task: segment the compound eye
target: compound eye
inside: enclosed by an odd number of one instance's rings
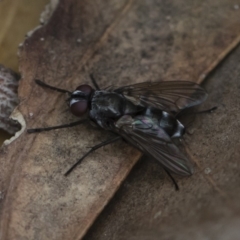
[[[80,101],[76,101],[72,103],[70,101],[70,110],[72,113],[74,115],[78,117],[80,117],[86,113],[88,109],[88,102],[85,100],[78,100]]]
[[[81,85],[76,88],[76,90],[78,90],[84,93],[85,93],[86,96],[90,96],[90,94],[91,94],[93,90],[92,87],[86,84],[82,85]]]

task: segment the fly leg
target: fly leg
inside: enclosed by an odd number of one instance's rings
[[[185,109],[176,114],[175,117],[176,118],[186,127],[184,128],[187,128],[193,123],[194,119],[197,114],[207,114],[211,113],[217,109],[217,106],[213,107],[209,109],[201,111],[191,111],[191,109]]]
[[[214,107],[213,107],[210,109],[205,110],[197,112],[193,112],[192,114],[198,114],[211,113],[217,109],[217,106],[216,106]]]
[[[43,128],[28,129],[27,132],[28,133],[34,133],[38,132],[49,131],[51,130],[64,128],[73,127],[79,125],[83,123],[85,123],[89,121],[88,119],[83,119],[81,120],[67,124],[66,124],[55,126]]]
[[[97,90],[100,90],[100,88],[96,81],[96,80],[93,75],[94,74],[90,74],[90,77],[92,82],[94,86]]]
[[[82,160],[86,157],[91,153],[98,149],[98,148],[102,148],[100,147],[105,146],[109,144],[117,141],[123,138],[120,137],[122,136],[116,136],[103,142],[97,145],[96,145],[93,147],[86,153],[73,165],[72,166],[64,175],[66,176],[70,174],[75,167],[82,162]]]
[[[188,109],[185,109],[181,111],[175,115],[175,118],[180,118],[181,116],[185,116],[199,114],[211,113],[217,109],[217,106],[216,106],[214,107],[213,107],[209,109],[201,111],[195,112]]]
[[[169,177],[172,181],[175,187],[175,190],[178,191],[179,189],[179,187],[176,181],[169,171],[165,168],[163,168]]]
[[[36,84],[38,84],[40,86],[51,89],[52,90],[57,91],[63,93],[67,93],[71,94],[71,92],[67,90],[55,87],[47,84],[40,80],[36,79],[35,80]]]

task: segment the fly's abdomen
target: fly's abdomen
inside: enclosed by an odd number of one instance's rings
[[[185,129],[183,125],[182,125],[180,121],[179,121],[174,117],[168,113],[163,111],[162,112],[160,118],[158,118],[158,123],[161,128],[165,130],[171,138],[178,138],[183,136]]]
[[[181,122],[176,119],[175,117],[168,113],[167,112],[155,109],[151,109],[149,108],[145,110],[145,115],[155,120],[160,128],[162,128],[171,138],[175,138],[182,137],[184,133],[184,127],[181,123]]]

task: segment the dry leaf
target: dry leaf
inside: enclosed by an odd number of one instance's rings
[[[180,191],[176,192],[168,178],[163,180],[165,175],[161,173],[161,167],[155,162],[146,159],[138,163],[116,195],[97,220],[84,239],[99,240],[109,239],[114,240],[124,239],[137,240],[166,240],[170,239],[185,240],[201,240],[206,239],[227,240],[238,240],[240,235],[239,225],[240,221],[240,207],[239,203],[240,195],[240,178],[239,169],[240,147],[239,138],[240,126],[239,122],[240,116],[239,110],[240,102],[239,96],[240,92],[239,73],[240,46],[217,70],[212,77],[207,79],[206,88],[210,94],[206,108],[217,105],[218,109],[213,113],[199,116],[194,124],[195,130],[193,135],[185,135],[186,144],[190,150],[197,165],[194,176],[184,179],[176,178],[180,187]]]
[[[233,2],[229,1],[182,2],[178,1],[142,1],[124,0],[113,1],[61,0],[51,18],[46,25],[36,31],[23,44],[20,55],[20,70],[23,77],[19,90],[21,103],[18,109],[24,116],[28,128],[56,125],[76,120],[66,110],[65,96],[36,86],[33,80],[37,78],[56,86],[72,90],[82,83],[89,82],[89,73],[93,73],[101,87],[152,80],[169,79],[181,79],[199,81],[238,43],[239,14],[233,7]],[[1,202],[1,229],[2,239],[79,239],[83,236],[117,189],[141,154],[123,142],[107,146],[90,156],[66,179],[63,174],[81,155],[87,151],[87,147],[92,146],[106,139],[109,133],[87,126],[80,126],[73,128],[32,135],[23,134],[15,141],[1,149],[0,155],[1,163],[1,190],[3,198]]]

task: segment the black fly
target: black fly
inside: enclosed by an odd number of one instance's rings
[[[207,93],[202,87],[195,83],[186,81],[174,81],[146,82],[134,84],[110,90],[101,90],[92,76],[91,77],[95,89],[86,84],[78,86],[73,92],[51,86],[39,80],[35,80],[38,85],[52,89],[60,92],[69,94],[69,104],[70,110],[75,116],[80,117],[88,113],[88,118],[84,119],[68,124],[45,128],[28,129],[28,133],[40,132],[49,130],[75,126],[84,123],[89,119],[102,128],[115,133],[114,137],[93,147],[64,174],[67,175],[88,155],[92,152],[101,147],[121,139],[124,139],[144,153],[159,161],[175,185],[178,190],[178,186],[170,173],[173,173],[182,176],[190,176],[193,172],[192,166],[188,159],[179,149],[172,140],[181,138],[184,134],[185,128],[178,118],[182,111],[194,106],[201,104],[207,97]]]

